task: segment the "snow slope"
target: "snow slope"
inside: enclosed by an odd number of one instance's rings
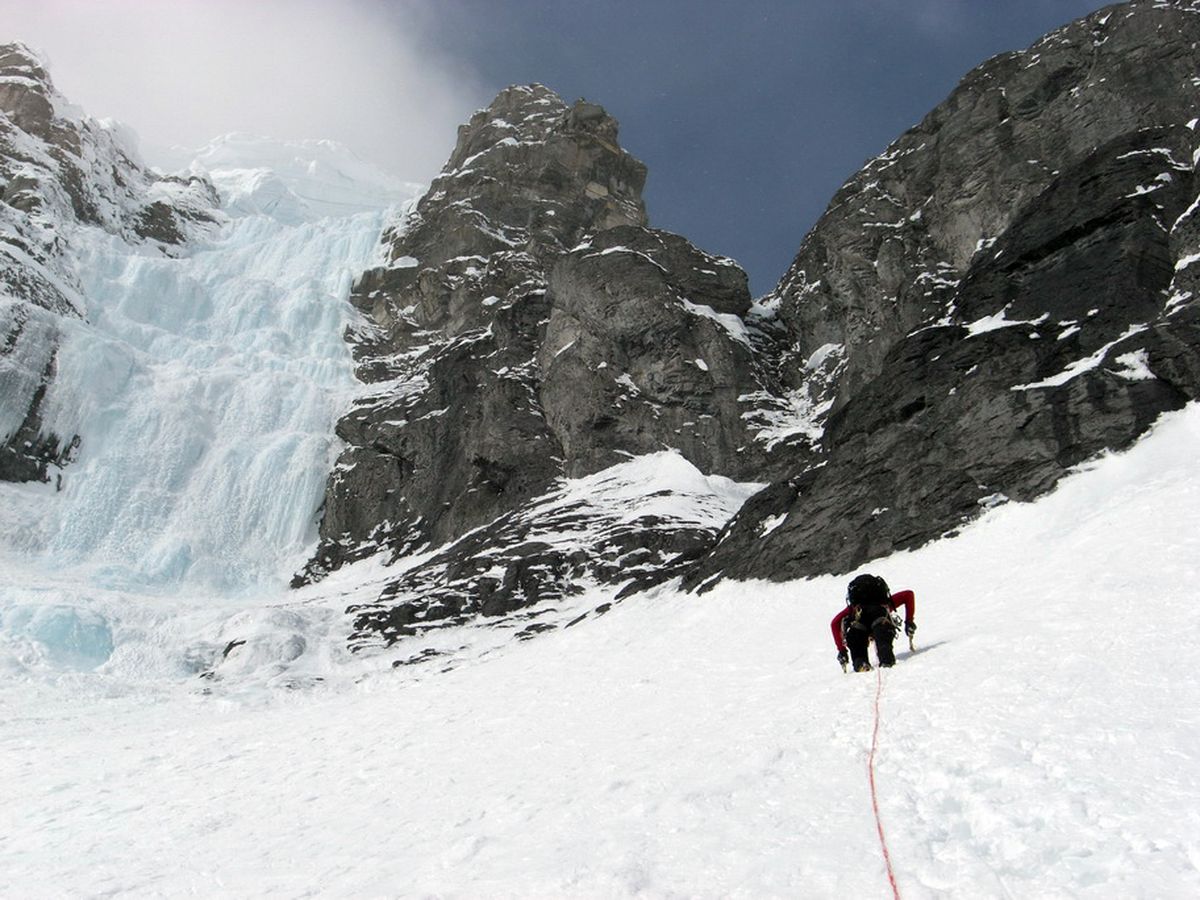
[[[877,675],[842,675],[827,625],[840,606],[845,578],[786,584],[725,584],[698,598],[663,588],[573,627],[482,654],[471,647],[447,663],[373,672],[330,657],[310,691],[267,691],[188,679],[135,688],[102,671],[0,681],[0,896],[135,896],[878,897],[890,894],[871,810],[866,765]],[[999,506],[958,537],[885,560],[873,570],[917,594],[919,652],[884,674],[876,766],[880,813],[904,897],[1192,897],[1200,895],[1200,679],[1187,654],[1200,638],[1195,596],[1200,556],[1200,407],[1166,418],[1131,452],[1104,457],[1036,504]]]

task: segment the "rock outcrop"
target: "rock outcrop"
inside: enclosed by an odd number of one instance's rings
[[[77,114],[57,91],[41,62],[22,44],[0,45],[0,480],[47,480],[49,467],[66,465],[81,441],[80,435],[58,435],[44,430],[40,407],[55,370],[62,320],[87,318],[87,305],[71,262],[73,233],[80,228],[96,228],[136,245],[145,245],[167,255],[214,223],[218,199],[210,183],[199,177],[159,177],[140,162],[129,138],[119,126]]]
[[[635,457],[674,450],[702,473],[750,480],[766,466],[767,453],[745,413],[767,392],[754,353],[746,275],[734,262],[702,252],[678,236],[648,228],[641,196],[646,168],[617,144],[617,124],[601,107],[580,100],[572,106],[538,85],[508,89],[460,130],[458,143],[443,172],[405,220],[384,236],[387,263],[362,275],[351,296],[364,320],[349,336],[367,392],[337,428],[347,445],[327,486],[319,553],[296,582],[317,578],[346,562],[383,551],[395,560],[441,546],[436,579],[428,570],[410,571],[381,597],[381,612],[361,621],[414,622],[418,614],[509,611],[579,587],[584,576],[621,581],[621,569],[600,563],[607,553],[596,547],[596,565],[581,565],[578,547],[570,560],[522,538],[500,568],[474,529],[507,538],[544,528],[535,511],[566,484]],[[667,537],[651,541],[663,547],[697,542]],[[406,611],[389,615],[402,593]],[[447,567],[465,577],[445,578]]]
[[[959,282],[970,268],[1000,250],[994,244],[1019,216],[1028,218],[1037,203],[1068,170],[1123,138],[1133,153],[1143,130],[1185,126],[1196,114],[1194,33],[1196,14],[1189,2],[1139,1],[1107,8],[1050,34],[1025,51],[999,55],[969,73],[947,99],[838,190],[825,214],[807,238],[772,296],[795,341],[798,358],[805,359],[823,346],[834,345],[845,363],[835,391],[841,405],[870,378],[880,374],[888,349],[914,329],[944,317],[954,304]],[[1175,161],[1190,168],[1192,159],[1185,153]],[[1141,143],[1154,147],[1152,130]],[[1056,210],[1046,209],[1052,223]]]
[[[396,572],[375,602],[352,607],[351,649],[388,646],[404,638],[434,639],[438,631],[478,619],[514,631],[521,638],[568,625],[595,612],[602,613],[625,597],[676,572],[682,563],[704,551],[756,485],[741,485],[719,476],[705,476],[674,451],[662,451],[557,484],[542,498],[519,507],[431,553],[396,561]],[[624,586],[597,608],[579,607],[585,587],[596,584]]]
[[[1195,299],[1197,113],[1200,91],[1195,80],[1200,14],[1193,3],[1135,2],[1105,9],[1045,37],[1027,51],[999,56],[969,74],[947,100],[841,188],[770,300],[793,339],[791,377],[830,411],[817,460],[799,465],[748,504],[686,583],[697,586],[725,576],[785,578],[851,570],[870,559],[928,542],[1004,499],[1027,500],[1047,492],[1068,469],[1099,451],[1129,446],[1166,410],[1178,408],[1200,393]],[[814,381],[802,362],[816,353],[834,370]]]

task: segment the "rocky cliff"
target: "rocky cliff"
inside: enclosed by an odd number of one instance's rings
[[[1197,54],[1200,20],[1195,3],[1141,0],[1101,11],[1047,36],[1026,51],[997,56],[966,76],[949,98],[842,187],[774,292],[753,304],[737,266],[647,225],[639,191],[646,171],[617,144],[617,124],[594,104],[568,105],[542,87],[511,88],[462,129],[452,159],[411,216],[386,237],[388,265],[365,274],[353,295],[364,321],[351,337],[368,393],[338,427],[348,445],[327,490],[321,549],[300,581],[382,549],[398,569],[376,604],[355,608],[355,644],[388,643],[444,624],[544,607],[596,580],[636,587],[680,573],[692,588],[726,577],[779,579],[846,570],[952,531],[993,504],[1045,494],[1069,468],[1101,451],[1129,446],[1163,412],[1193,400],[1200,388],[1195,277]],[[613,507],[580,488],[588,479],[664,452],[755,494],[723,528],[697,514],[614,518]]]
[[[851,570],[868,560],[936,538],[1004,499],[1028,500],[1048,491],[1066,470],[1102,450],[1127,447],[1162,413],[1195,398],[1200,385],[1195,297],[1197,116],[1200,94],[1195,77],[1200,16],[1195,3],[1139,2],[1110,7],[1046,36],[1026,51],[997,56],[969,74],[948,99],[841,188],[770,299],[789,335],[792,383],[830,410],[817,460],[800,464],[747,505],[710,555],[687,579],[694,586],[719,577],[790,577]]]
[[[570,483],[636,458],[671,450],[702,474],[751,481],[768,467],[768,450],[751,418],[743,417],[768,390],[770,379],[756,362],[746,275],[734,262],[702,252],[680,237],[647,227],[641,194],[646,168],[618,145],[617,122],[600,107],[581,101],[569,106],[547,88],[510,87],[462,128],[449,163],[405,221],[384,236],[387,263],[364,274],[351,295],[363,321],[349,336],[368,392],[337,427],[347,445],[328,484],[319,552],[298,583],[381,550],[400,564],[378,607],[359,611],[360,629],[410,633],[415,623],[457,621],[479,612],[497,615],[578,591],[587,580],[620,581],[652,571],[682,550],[696,551],[721,527],[710,515],[646,515],[632,528],[625,512],[579,498],[565,522],[553,497],[572,493]],[[408,560],[439,547],[431,560],[408,570]],[[563,529],[582,533],[568,547],[560,540]]]
[[[217,198],[210,184],[199,178],[157,176],[140,163],[128,135],[118,126],[79,114],[55,89],[39,59],[21,44],[0,45],[0,481],[47,480],[49,467],[65,465],[83,438],[79,435],[60,435],[43,430],[40,404],[54,375],[62,320],[87,318],[88,307],[71,262],[73,234],[80,228],[95,228],[153,252],[168,254],[214,221]]]

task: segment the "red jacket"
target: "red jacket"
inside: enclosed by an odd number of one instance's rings
[[[906,624],[914,621],[915,596],[912,590],[902,590],[891,595],[890,604],[892,610],[898,610],[902,605],[905,609],[905,618]],[[852,607],[847,606],[836,615],[831,622],[831,628],[836,646],[839,651],[846,649],[842,632],[842,622],[851,613]]]

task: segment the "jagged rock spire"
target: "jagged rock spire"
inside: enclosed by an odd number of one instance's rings
[[[387,264],[363,274],[351,297],[366,321],[350,335],[363,381],[377,385],[338,426],[348,445],[328,485],[320,549],[304,577],[315,577],[347,560],[383,551],[398,559],[422,547],[447,545],[435,561],[396,580],[375,610],[360,612],[360,628],[411,630],[410,621],[499,613],[579,588],[581,577],[620,578],[609,549],[592,548],[568,557],[539,538],[544,497],[565,477],[585,476],[635,457],[673,448],[703,472],[746,475],[763,459],[743,413],[746,398],[763,394],[743,317],[751,306],[745,274],[734,262],[701,252],[682,238],[648,229],[641,194],[646,168],[618,145],[618,123],[599,106],[581,100],[570,106],[543,85],[509,87],[461,128],[451,159],[410,214],[385,236]],[[712,528],[646,523],[657,547],[695,545]],[[483,525],[525,536],[515,548],[493,547],[464,536]],[[643,564],[660,557],[641,548]],[[640,539],[635,528],[620,543]]]

